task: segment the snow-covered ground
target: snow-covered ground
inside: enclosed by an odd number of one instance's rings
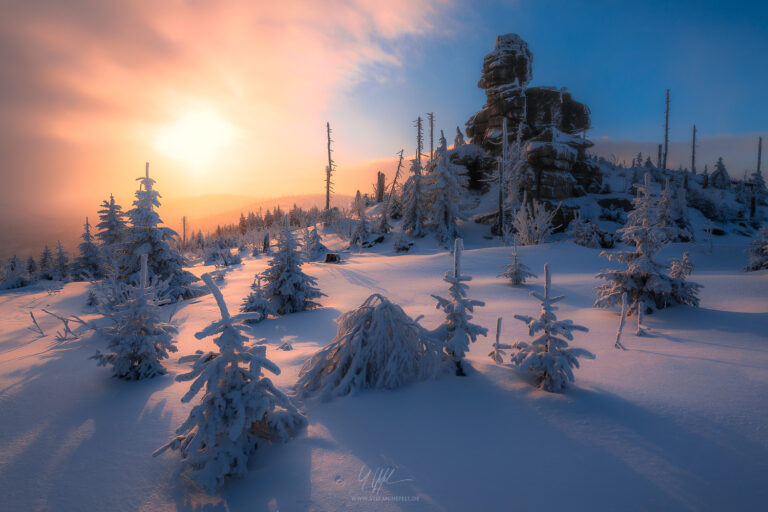
[[[623,340],[629,351],[614,350],[617,311],[593,309],[595,274],[608,263],[599,253],[564,240],[519,249],[521,260],[541,277],[528,286],[513,288],[497,277],[512,251],[482,236],[488,228],[466,224],[464,271],[473,277],[469,296],[487,302],[475,315],[475,321],[489,328],[489,336],[470,346],[469,359],[473,368],[465,378],[447,376],[393,391],[369,391],[323,403],[300,403],[310,425],[294,441],[258,450],[248,477],[228,482],[218,497],[207,496],[171,476],[180,463],[176,452],[153,458],[151,453],[169,440],[192,406],[179,401],[190,385],[172,378],[188,368],[176,359],[213,345],[192,336],[219,315],[211,294],[182,304],[173,318],[179,328],[178,351],[167,364],[170,374],[146,381],[125,382],[110,377],[110,370],[87,360],[105,342],[88,332],[79,339],[59,343],[53,337],[61,322],[41,312],[43,307],[59,314],[87,315],[85,283],[71,283],[55,296],[40,288],[3,292],[0,302],[0,509],[14,511],[41,510],[453,510],[766,510],[768,490],[768,272],[741,273],[748,239],[734,235],[716,238],[712,255],[700,244],[676,244],[663,251],[661,260],[688,250],[697,266],[691,279],[703,285],[700,308],[676,307],[645,317],[649,335],[637,338],[630,318]],[[310,263],[303,270],[319,279],[324,308],[261,322],[252,328],[253,339],[267,345],[267,356],[283,369],[272,381],[288,392],[307,357],[334,338],[336,316],[361,304],[373,292],[384,294],[431,329],[443,319],[430,294],[446,294],[442,274],[451,267],[451,255],[424,238],[406,255],[394,255],[389,242],[370,252],[346,255],[342,265]],[[488,357],[497,317],[504,317],[502,340],[526,339],[526,328],[513,314],[537,315],[540,304],[528,292],[542,289],[543,262],[551,263],[554,294],[566,294],[557,315],[589,327],[590,333],[578,333],[572,345],[589,349],[597,359],[583,360],[573,388],[561,395],[536,390],[516,369],[493,364]],[[254,274],[266,268],[266,258],[249,258],[229,272],[222,291],[233,312],[248,293]],[[33,311],[47,335],[40,338],[29,331]],[[292,342],[293,351],[277,350],[284,341]],[[195,266],[192,271],[200,275],[211,267]]]

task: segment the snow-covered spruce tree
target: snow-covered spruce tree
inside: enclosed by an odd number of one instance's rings
[[[316,288],[317,280],[301,271],[302,259],[295,240],[287,222],[285,222],[276,246],[277,250],[263,274],[266,284],[264,291],[268,300],[277,314],[282,315],[312,309],[320,306],[313,300],[325,295]]]
[[[251,292],[243,301],[241,308],[241,312],[246,313],[258,313],[260,316],[249,321],[256,323],[266,319],[270,314],[274,314],[272,307],[268,300],[265,297],[261,285],[261,276],[257,274],[251,286]]]
[[[169,245],[169,240],[179,235],[170,228],[159,226],[162,222],[156,210],[160,205],[159,194],[153,187],[155,181],[149,177],[149,165],[147,164],[144,177],[138,178],[140,186],[136,193],[136,199],[133,203],[134,208],[127,213],[132,225],[128,230],[125,245],[125,253],[129,263],[126,269],[126,274],[136,279],[139,272],[138,264],[131,262],[143,253],[147,253],[150,276],[155,276],[159,279],[168,282],[168,297],[174,301],[192,295],[191,284],[199,279],[182,268],[184,261],[181,255]]]
[[[390,216],[390,207],[389,205],[390,201],[386,195],[382,204],[381,203],[380,213],[375,228],[375,232],[381,234],[387,234],[391,231]]]
[[[114,255],[122,250],[122,244],[124,243],[127,233],[127,227],[125,216],[120,205],[116,203],[111,193],[109,200],[104,200],[98,213],[100,222],[96,226],[99,230],[95,235],[100,242],[102,251],[102,255],[105,261],[114,261]]]
[[[167,373],[160,361],[169,357],[169,352],[177,351],[172,338],[177,333],[177,329],[169,323],[162,320],[161,301],[157,298],[164,294],[167,283],[154,278],[150,281],[148,274],[147,253],[140,255],[140,272],[138,282],[132,286],[126,286],[127,298],[112,305],[107,301],[99,301],[99,308],[104,315],[112,320],[113,324],[107,331],[109,353],[98,352],[90,358],[97,360],[99,366],[111,365],[115,377],[127,380],[138,380],[153,377]]]
[[[525,284],[525,281],[530,278],[537,278],[537,276],[531,272],[529,268],[519,260],[516,240],[513,246],[512,259],[512,263],[504,266],[504,272],[496,277],[503,277],[510,280],[510,283],[514,286],[519,286]]]
[[[38,268],[38,274],[41,279],[49,280],[53,280],[54,277],[53,270],[54,265],[53,256],[48,246],[49,245],[45,245],[43,250],[39,259]]]
[[[462,192],[466,186],[467,180],[466,176],[460,172],[460,168],[449,161],[445,140],[441,133],[441,142],[436,154],[436,161],[427,186],[431,216],[433,220],[433,227],[437,240],[443,245],[447,247],[460,235],[457,222],[462,216],[460,207]]]
[[[687,228],[679,226],[678,217],[682,213],[674,211],[679,209],[679,205],[677,205],[672,195],[669,179],[667,179],[658,202],[657,213],[657,224],[664,236],[665,241],[670,243],[675,242],[683,242],[690,241],[692,237]]]
[[[545,242],[551,235],[554,228],[552,222],[559,207],[551,211],[546,208],[543,203],[534,200],[529,204],[524,195],[522,204],[513,216],[511,220],[512,226],[516,232],[517,239],[523,246],[540,244]]]
[[[657,225],[657,202],[651,193],[649,178],[646,173],[644,185],[637,185],[638,195],[633,201],[634,209],[629,213],[626,226],[618,230],[623,244],[634,245],[634,251],[620,251],[613,253],[603,251],[600,255],[623,264],[627,267],[619,270],[607,269],[597,274],[597,278],[608,281],[597,287],[596,307],[609,307],[614,304],[621,304],[623,294],[627,292],[629,301],[628,314],[636,313],[641,306],[648,314],[654,310],[678,304],[698,306],[699,301],[697,294],[701,285],[687,281],[683,278],[668,275],[664,266],[654,261],[654,257],[665,243],[666,235]]]
[[[392,389],[417,381],[435,377],[446,362],[441,345],[430,338],[429,334],[399,306],[378,294],[373,294],[358,308],[339,316],[337,334],[332,343],[318,352],[307,361],[300,372],[296,390],[303,395],[319,394],[324,400],[365,389],[376,388]]]
[[[245,346],[248,339],[243,333],[246,329],[242,322],[256,316],[249,313],[230,316],[222,295],[209,274],[204,274],[203,279],[215,298],[222,317],[195,335],[198,339],[218,335],[213,340],[219,351],[196,354],[182,358],[179,362],[193,362],[192,371],[175,377],[177,381],[194,381],[182,399],[184,403],[189,402],[204,388],[202,399],[191,411],[187,419],[177,429],[175,438],[155,452],[155,456],[169,449],[180,451],[183,462],[176,475],[188,472],[189,478],[212,495],[228,477],[243,477],[247,472],[248,460],[263,441],[285,441],[297,429],[305,424],[306,420],[287,396],[277,389],[267,377],[263,376],[262,369],[277,375],[281,370],[266,357],[265,345]]]
[[[233,252],[231,247],[225,240],[217,239],[204,248],[204,258],[205,264],[210,265],[230,266],[242,263],[242,258],[238,252]]]
[[[748,265],[743,269],[746,271],[753,271],[765,269],[768,269],[768,228],[762,227],[758,232],[754,240],[750,244],[750,248],[748,249],[749,261]]]
[[[683,252],[682,258],[670,260],[670,266],[669,273],[670,277],[677,279],[684,279],[694,271],[694,265],[690,259],[688,252]]]
[[[5,264],[4,267],[0,273],[0,290],[14,289],[28,285],[30,281],[26,274],[25,264],[14,254]]]
[[[563,296],[551,297],[551,277],[548,262],[545,266],[545,287],[543,296],[531,291],[531,295],[540,300],[542,308],[538,317],[515,315],[515,318],[527,324],[530,336],[535,338],[529,343],[519,341],[512,345],[517,351],[511,358],[511,362],[532,373],[540,389],[551,392],[560,392],[566,389],[570,383],[574,382],[573,368],[579,368],[578,357],[594,358],[593,354],[585,349],[568,347],[568,342],[573,340],[573,331],[589,332],[587,328],[573,323],[569,320],[558,321],[554,312],[559,309],[553,305],[564,298]]]
[[[426,208],[424,202],[424,194],[422,188],[421,164],[417,159],[413,159],[411,169],[412,174],[405,183],[403,189],[403,203],[402,207],[403,229],[413,236],[418,237],[424,236],[425,232],[424,226],[426,219]]]
[[[719,157],[715,165],[715,169],[709,176],[708,183],[710,187],[721,189],[729,189],[731,185],[731,180],[723,161],[722,157]]]
[[[307,261],[317,261],[324,258],[328,251],[327,247],[322,244],[321,237],[317,230],[317,225],[315,224],[312,229],[308,229],[305,233],[302,249],[304,253],[304,256]]]
[[[582,219],[581,212],[577,211],[573,220],[569,223],[567,233],[572,239],[575,244],[590,248],[613,248],[615,241],[613,235],[609,233],[602,231],[597,224],[589,220]]]
[[[443,343],[446,353],[455,362],[457,376],[465,376],[462,362],[471,342],[475,342],[478,335],[487,336],[487,329],[470,322],[475,306],[484,306],[484,302],[466,298],[469,287],[466,283],[472,280],[471,276],[461,274],[461,258],[463,250],[463,239],[457,238],[454,245],[454,261],[453,270],[446,273],[443,280],[450,284],[449,291],[450,300],[436,295],[431,296],[437,300],[436,308],[445,311],[445,320],[438,328],[433,331],[433,336]]]
[[[69,279],[70,273],[69,258],[60,241],[57,241],[56,252],[53,264],[52,272],[54,280],[61,281],[65,281]]]
[[[370,234],[367,217],[364,207],[357,209],[358,221],[355,225],[351,234],[349,242],[350,242],[350,248],[360,251],[368,240],[370,236]]]
[[[34,258],[34,257],[30,255],[27,260],[26,267],[27,276],[30,281],[34,281],[38,279],[38,270],[37,263]]]
[[[84,226],[84,231],[81,237],[83,241],[79,246],[79,254],[74,260],[72,273],[75,280],[100,279],[103,275],[101,257],[98,247],[94,242],[94,237],[91,233],[88,219],[86,216],[86,222]]]
[[[465,143],[464,135],[462,133],[458,125],[456,128],[456,135],[454,141],[454,149],[464,145]]]

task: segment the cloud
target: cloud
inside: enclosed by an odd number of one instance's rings
[[[325,147],[324,126],[334,99],[349,89],[371,80],[385,80],[397,73],[409,54],[408,40],[441,33],[446,25],[448,1],[294,0],[284,2],[191,0],[187,1],[11,0],[4,3],[0,24],[0,79],[0,154],[4,155],[0,172],[5,185],[0,192],[0,213],[6,225],[27,216],[64,210],[73,216],[95,211],[98,201],[113,191],[127,207],[144,161],[150,159],[162,194],[171,196],[235,192],[258,196],[308,192],[320,187]],[[183,166],[155,152],[157,131],[197,105],[212,108],[241,131],[242,137],[223,151],[208,172],[193,177]],[[80,218],[71,222],[79,230]],[[345,151],[339,141],[338,156]]]

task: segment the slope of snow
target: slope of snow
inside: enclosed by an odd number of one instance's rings
[[[48,295],[42,288],[0,293],[0,490],[4,510],[232,510],[422,510],[685,509],[710,510],[763,508],[768,500],[768,315],[768,271],[741,273],[747,239],[733,235],[718,238],[712,255],[700,244],[676,244],[664,250],[661,260],[689,251],[697,266],[691,279],[702,284],[701,308],[674,307],[646,317],[648,336],[636,338],[631,317],[623,339],[627,352],[613,349],[618,312],[593,309],[595,273],[609,264],[598,252],[563,241],[519,249],[521,261],[541,276],[544,261],[551,263],[553,293],[566,295],[557,314],[590,328],[590,333],[577,333],[571,346],[587,348],[597,356],[577,369],[575,387],[561,396],[539,391],[518,370],[493,364],[489,359],[496,317],[504,316],[503,343],[528,338],[523,323],[512,320],[513,314],[536,315],[540,305],[528,292],[543,289],[541,278],[524,287],[511,287],[498,276],[512,251],[484,238],[488,228],[467,223],[463,267],[472,277],[470,296],[485,301],[472,320],[490,329],[489,335],[470,346],[468,377],[448,376],[392,391],[373,391],[323,402],[300,403],[310,425],[292,442],[258,451],[248,477],[228,483],[219,496],[207,496],[170,476],[180,463],[175,453],[152,459],[151,452],[169,440],[192,406],[179,401],[190,385],[172,380],[188,368],[176,359],[213,346],[192,336],[219,314],[211,295],[182,303],[173,319],[179,327],[178,352],[166,363],[170,374],[146,381],[125,382],[110,378],[109,370],[86,359],[105,343],[91,332],[64,343],[53,339],[61,324],[40,309],[92,318],[84,307],[88,290],[83,283],[69,283],[59,295]],[[443,319],[429,294],[446,294],[442,274],[451,268],[451,256],[428,238],[417,241],[411,254],[395,255],[388,241],[365,253],[345,254],[343,264],[306,263],[303,270],[319,279],[323,308],[262,322],[251,327],[253,342],[266,343],[268,357],[283,369],[272,381],[288,392],[306,358],[335,337],[335,318],[377,291],[402,306],[412,318],[424,314],[423,325],[432,329]],[[248,258],[230,271],[221,289],[230,308],[236,312],[256,273],[266,268],[267,258]],[[48,336],[40,338],[28,330],[32,310]],[[198,275],[213,268],[198,265],[190,270]],[[292,341],[292,351],[277,350],[284,341]],[[344,244],[329,240],[335,250]]]

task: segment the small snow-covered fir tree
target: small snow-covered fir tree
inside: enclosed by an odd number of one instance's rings
[[[188,403],[203,389],[202,400],[191,411],[188,417],[176,431],[177,436],[154,453],[158,455],[169,449],[180,451],[183,463],[176,475],[188,472],[189,478],[210,494],[220,488],[228,477],[240,477],[246,474],[249,459],[264,441],[285,441],[297,429],[305,424],[306,420],[287,396],[275,387],[261,370],[266,370],[276,375],[280,373],[280,368],[267,358],[265,345],[245,346],[248,339],[243,333],[247,328],[241,323],[255,316],[249,313],[230,316],[222,295],[209,274],[204,274],[203,279],[215,298],[222,317],[195,335],[199,340],[213,335],[218,351],[197,354],[183,358],[179,362],[193,362],[192,370],[188,373],[177,376],[176,381],[194,381],[181,401]]]
[[[512,259],[512,263],[504,266],[504,272],[497,277],[503,277],[510,280],[510,283],[514,286],[519,286],[526,283],[524,282],[530,278],[537,278],[537,276],[531,272],[529,268],[519,260],[516,239],[513,246]]]
[[[680,210],[680,206],[676,202],[673,196],[669,180],[667,179],[658,202],[657,211],[657,225],[661,230],[664,236],[665,242],[685,242],[691,240],[691,234],[686,227],[681,227],[678,219],[683,213],[675,210]]]
[[[53,256],[48,246],[49,245],[45,245],[43,250],[39,259],[38,268],[38,274],[41,279],[51,280],[54,279],[54,275],[53,270],[54,265]]]
[[[690,259],[688,252],[683,252],[682,258],[670,260],[669,276],[675,279],[684,279],[694,271],[694,265]]]
[[[125,216],[120,205],[116,203],[111,193],[109,200],[104,200],[98,213],[100,222],[95,226],[99,231],[94,235],[100,242],[104,260],[109,261],[114,259],[114,253],[121,251],[127,234],[127,225]]]
[[[437,300],[436,308],[445,311],[445,321],[433,332],[434,337],[443,343],[446,352],[454,361],[457,375],[461,376],[465,375],[462,362],[471,342],[475,342],[478,335],[487,336],[487,329],[476,324],[470,322],[475,307],[484,306],[484,302],[467,298],[469,286],[465,283],[471,281],[471,276],[461,274],[461,260],[463,249],[463,239],[457,238],[454,245],[454,261],[453,270],[446,273],[443,280],[449,284],[449,299],[435,295],[431,296]]]
[[[542,308],[538,317],[515,315],[515,318],[525,323],[528,327],[530,336],[534,338],[530,343],[519,341],[512,346],[518,351],[511,357],[511,362],[532,373],[540,389],[551,392],[560,392],[566,389],[570,383],[574,382],[573,368],[579,368],[578,357],[595,358],[591,352],[580,348],[569,348],[568,341],[573,341],[573,331],[589,332],[586,327],[574,324],[571,320],[558,321],[554,312],[559,309],[553,305],[564,298],[564,296],[551,297],[551,276],[548,262],[545,266],[545,281],[544,296],[532,291],[531,295],[540,300]]]
[[[768,228],[762,227],[758,232],[754,240],[750,243],[750,247],[748,250],[749,262],[744,271],[753,271],[765,269],[768,269]]]
[[[84,231],[81,237],[83,241],[79,246],[79,254],[73,263],[73,269],[72,273],[75,279],[81,280],[90,279],[100,279],[103,275],[101,257],[98,247],[94,242],[94,237],[91,233],[88,219],[86,216],[86,222],[84,226]]]
[[[728,189],[731,185],[731,180],[723,161],[722,157],[719,157],[715,165],[715,170],[709,175],[708,182],[709,186],[712,187],[722,189]]]
[[[316,308],[320,305],[313,300],[325,295],[316,288],[316,279],[304,273],[301,268],[302,264],[301,256],[295,240],[287,222],[285,222],[276,246],[277,250],[263,276],[266,282],[264,293],[277,314],[282,315]]]
[[[456,128],[456,135],[454,141],[454,149],[464,145],[465,141],[464,136],[459,127],[458,125]]]
[[[199,279],[182,268],[184,263],[182,256],[168,243],[171,239],[179,235],[170,228],[159,226],[162,222],[156,210],[160,205],[160,195],[153,187],[155,181],[149,177],[149,164],[147,164],[144,177],[138,178],[140,186],[136,193],[136,199],[133,203],[134,208],[127,213],[132,224],[126,233],[125,252],[128,261],[132,262],[142,254],[148,254],[149,275],[168,282],[168,295],[173,301],[192,295],[191,284]],[[128,263],[126,271],[127,275],[136,278],[139,272],[138,264]]]
[[[633,200],[634,208],[629,214],[626,226],[618,230],[623,244],[634,245],[634,251],[621,251],[610,253],[603,251],[601,255],[625,265],[625,269],[607,269],[597,274],[597,278],[608,281],[597,287],[596,307],[609,307],[614,304],[621,304],[622,297],[626,292],[629,298],[628,315],[636,312],[641,308],[648,312],[677,304],[698,306],[699,300],[697,294],[701,285],[687,281],[681,277],[672,277],[666,273],[666,268],[653,259],[666,242],[666,235],[657,225],[657,201],[652,194],[648,175],[646,173],[644,185],[638,185],[638,196]]]
[[[422,237],[425,233],[424,227],[426,218],[426,210],[421,171],[421,165],[418,159],[413,159],[411,169],[412,174],[405,183],[403,189],[403,203],[402,207],[403,229],[415,237]]]
[[[302,368],[295,388],[303,395],[319,394],[325,400],[365,389],[376,388],[393,389],[415,381],[436,377],[445,362],[441,345],[430,338],[427,332],[400,307],[379,294],[373,294],[365,300],[359,308],[345,313],[339,317],[337,334],[333,342],[310,358]]]
[[[390,215],[390,205],[389,207],[390,200],[385,196],[384,200],[381,206],[380,213],[375,228],[376,233],[384,234],[388,234],[391,230]]]
[[[111,365],[115,377],[128,380],[138,380],[153,377],[167,373],[160,361],[169,357],[169,352],[177,351],[172,338],[177,333],[177,329],[169,323],[162,320],[161,300],[157,296],[162,296],[167,283],[154,278],[150,281],[148,274],[147,253],[140,255],[140,275],[136,285],[125,288],[126,297],[118,299],[112,305],[107,301],[99,301],[100,311],[114,323],[107,331],[109,352],[103,353],[99,350],[91,359],[97,360],[99,366]]]
[[[257,274],[251,286],[251,292],[243,301],[241,308],[241,312],[248,313],[257,313],[260,315],[258,319],[255,318],[250,321],[255,323],[265,319],[271,314],[274,314],[270,303],[265,297],[261,285],[261,276]]]
[[[70,273],[69,258],[60,241],[57,241],[56,252],[53,264],[52,272],[54,280],[61,281],[65,281],[69,279]]]
[[[436,161],[427,186],[430,200],[430,211],[433,222],[433,227],[437,240],[445,246],[449,246],[460,235],[457,222],[462,217],[460,205],[463,191],[466,186],[467,178],[460,170],[460,168],[449,161],[445,139],[441,132],[440,144],[436,156]]]
[[[311,230],[307,229],[305,233],[302,250],[303,250],[305,259],[308,261],[316,261],[322,259],[328,251],[327,247],[322,244],[321,237],[318,232],[316,223]]]
[[[361,250],[370,237],[369,227],[365,208],[357,208],[358,220],[354,227],[350,237],[350,248]]]

